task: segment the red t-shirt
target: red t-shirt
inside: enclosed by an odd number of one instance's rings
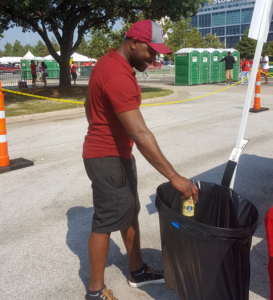
[[[71,73],[76,73],[77,67],[75,64],[72,64],[71,67]]]
[[[31,74],[36,74],[36,68],[37,66],[33,63],[31,63],[30,66],[31,70]]]
[[[90,77],[89,86],[90,117],[88,130],[83,147],[83,158],[95,158],[109,156],[118,156],[129,159],[132,157],[132,149],[134,142],[128,135],[116,114],[127,111],[138,109],[141,102],[141,89],[136,80],[135,72],[126,60],[112,48],[108,55],[104,56],[95,66]]]
[[[249,62],[247,60],[243,62],[242,67],[242,71],[244,71],[249,72],[250,70],[249,66]]]
[[[269,260],[268,269],[270,281],[270,300],[273,300],[273,205],[268,211],[265,217],[266,236],[267,240],[268,248]]]

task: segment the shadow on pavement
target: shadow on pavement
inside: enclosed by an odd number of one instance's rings
[[[89,265],[87,245],[88,240],[91,228],[92,216],[94,211],[93,208],[87,208],[80,206],[70,208],[67,212],[67,219],[68,229],[66,239],[66,243],[71,251],[78,256],[80,263],[79,275],[86,289],[88,288],[89,278]],[[129,266],[127,256],[120,252],[120,247],[111,238],[108,257],[106,268],[113,265],[120,269],[124,276],[124,281],[127,281],[129,273]],[[144,248],[142,251],[143,260],[156,269],[162,269],[162,256],[160,250]],[[139,288],[144,291],[150,296],[159,300],[158,296],[161,290],[164,294],[168,288],[165,284],[156,287],[149,286]],[[173,299],[176,299],[175,293]]]

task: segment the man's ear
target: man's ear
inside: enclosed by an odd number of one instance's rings
[[[138,40],[136,38],[132,38],[130,41],[130,46],[134,51],[136,48],[136,44],[137,46]]]

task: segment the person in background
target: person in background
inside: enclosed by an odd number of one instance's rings
[[[253,63],[253,59],[250,59],[249,63],[250,65],[250,70],[252,70]]]
[[[273,205],[268,211],[266,214],[265,219],[266,236],[268,247],[268,253],[269,257],[268,264],[268,271],[270,283],[270,300],[273,300]]]
[[[48,75],[47,66],[44,62],[42,62],[43,74],[43,80],[45,88],[47,85],[47,79]]]
[[[76,85],[77,75],[77,65],[73,62],[75,61],[72,61],[71,68],[71,72],[72,78],[74,81],[74,85]]]
[[[144,70],[144,72],[142,74],[141,79],[144,79],[144,75],[146,75],[146,78],[150,78],[146,70]]]
[[[243,79],[246,78],[247,78],[247,84],[249,84],[249,77],[248,79],[250,70],[249,64],[249,60],[248,62],[247,58],[243,58],[243,61],[241,75],[241,85],[245,84],[244,83]]]
[[[34,62],[34,60],[31,60],[30,66],[31,70],[32,80],[32,87],[36,87],[37,73],[37,71],[36,70],[37,66]]]
[[[188,179],[178,174],[162,153],[154,136],[147,126],[139,108],[141,101],[141,87],[137,84],[135,69],[142,73],[151,63],[155,62],[157,53],[170,54],[171,50],[164,44],[163,33],[160,25],[150,20],[142,20],[132,25],[126,33],[123,42],[117,50],[111,48],[108,55],[103,56],[96,64],[92,72],[89,82],[89,87],[85,103],[85,108],[88,125],[88,130],[83,147],[83,158],[86,171],[92,183],[94,212],[91,231],[88,244],[90,267],[90,278],[89,289],[86,295],[86,300],[117,300],[112,291],[107,289],[104,282],[104,276],[109,248],[110,236],[112,232],[120,231],[128,256],[130,268],[130,273],[128,282],[131,287],[139,287],[149,284],[157,284],[164,283],[164,275],[162,270],[155,270],[143,261],[140,244],[140,233],[138,217],[140,206],[137,188],[137,172],[135,159],[132,153],[134,142],[140,152],[153,167],[170,181],[173,186],[182,193],[185,198],[192,196],[195,203],[198,196],[198,188]],[[125,298],[130,300],[130,295]]]
[[[265,79],[265,84],[268,84],[268,74],[267,76],[269,69],[269,56],[268,58],[267,53],[263,53],[262,60],[262,67]]]
[[[221,63],[224,61],[226,62],[226,69],[225,74],[227,82],[227,85],[232,85],[233,83],[233,64],[235,63],[235,59],[232,55],[231,57],[231,53],[229,50],[228,54],[229,55],[223,58],[223,59],[218,62]]]
[[[239,62],[240,74],[242,71],[243,60],[241,58]]]
[[[42,81],[41,66],[41,65],[38,61],[36,70],[37,74],[37,81]]]

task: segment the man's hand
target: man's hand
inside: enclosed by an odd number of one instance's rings
[[[189,180],[188,179],[177,174],[174,178],[170,180],[171,183],[175,188],[183,193],[183,195],[182,199],[184,199],[188,198],[192,196],[194,203],[196,204],[198,196],[199,191],[197,187]]]

